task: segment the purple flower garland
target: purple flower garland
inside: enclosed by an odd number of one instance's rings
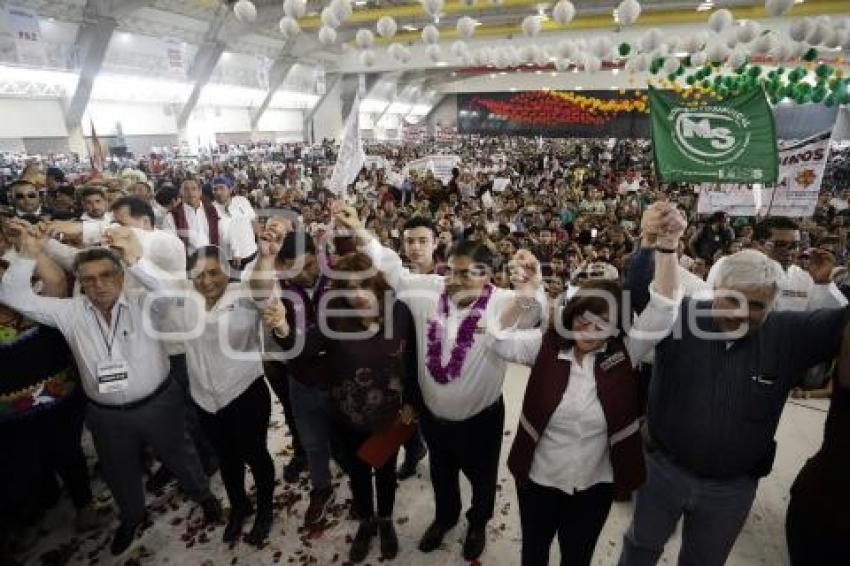
[[[428,322],[428,340],[426,365],[436,382],[442,384],[448,384],[458,378],[469,350],[473,344],[475,331],[492,294],[493,286],[487,285],[471,307],[469,312],[459,326],[455,345],[452,350],[447,366],[442,366],[442,357],[444,330],[444,324],[440,321],[447,319],[449,313],[448,302],[448,296],[445,289],[438,300],[438,314]]]

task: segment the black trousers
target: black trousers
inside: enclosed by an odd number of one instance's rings
[[[191,398],[187,363],[185,354],[170,355],[170,378],[180,386],[186,402],[186,429],[195,446],[199,458],[206,473],[211,476],[217,466],[215,452],[209,440],[200,427],[198,413],[194,403]]]
[[[554,536],[558,535],[561,557],[561,566],[590,566],[598,537],[607,519],[613,500],[613,483],[599,483],[583,491],[569,494],[558,489],[539,485],[530,480],[525,484],[517,487],[522,536],[522,566],[544,566],[548,564],[551,544]]]
[[[271,512],[274,484],[274,468],[272,459],[267,447],[267,436],[271,410],[270,394],[264,380],[260,376],[252,385],[225,407],[216,413],[209,413],[198,407],[200,424],[211,442],[216,452],[225,489],[232,508],[248,508],[249,501],[245,488],[245,464],[251,468],[257,490],[257,504],[259,512]]]
[[[437,418],[426,409],[420,421],[430,455],[430,470],[436,505],[436,521],[446,525],[457,523],[462,507],[459,480],[462,471],[472,486],[472,504],[466,515],[470,525],[483,525],[493,517],[499,461],[503,436],[505,409],[501,399],[471,418],[461,421],[449,421]]]
[[[375,516],[375,493],[377,497],[377,515],[381,518],[390,518],[393,512],[397,483],[396,468],[398,452],[394,453],[382,467],[376,469],[359,459],[356,453],[360,446],[370,437],[372,433],[359,431],[337,420],[332,423],[332,432],[336,439],[337,445],[341,458],[345,460],[346,464],[345,468],[350,478],[354,507],[361,519],[371,518]]]
[[[847,550],[847,542],[850,537],[850,525],[846,519],[846,509],[828,510],[816,500],[810,500],[804,496],[792,495],[788,507],[786,519],[786,538],[792,566],[827,566],[846,562]]]
[[[28,524],[37,519],[47,506],[54,502],[59,490],[55,477],[59,476],[77,510],[92,502],[92,494],[86,460],[81,447],[81,439],[85,414],[85,399],[81,391],[77,391],[56,406],[25,418],[0,425],[0,443],[4,456],[0,460],[0,529],[8,529]]]
[[[283,406],[284,416],[292,438],[293,453],[295,457],[299,458],[306,462],[306,455],[297,430],[289,393],[289,370],[285,363],[275,361],[264,361],[263,365],[266,377],[275,395]]]

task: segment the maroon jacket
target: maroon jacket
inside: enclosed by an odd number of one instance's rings
[[[202,204],[208,224],[209,241],[213,245],[220,246],[219,223],[219,216],[215,207],[207,199],[202,199]],[[181,204],[171,211],[177,231],[177,235],[183,242],[188,254],[189,247],[188,234],[189,229],[183,205]]]
[[[645,481],[646,473],[640,431],[640,420],[642,413],[638,392],[638,377],[621,340],[611,340],[604,352],[597,355],[594,369],[598,395],[608,425],[609,447],[615,486],[618,492],[628,492],[637,488]],[[508,466],[518,483],[525,483],[528,479],[537,444],[552,415],[560,403],[567,388],[570,374],[570,362],[559,358],[562,344],[561,339],[553,329],[545,334],[527,386],[516,436],[508,458]]]

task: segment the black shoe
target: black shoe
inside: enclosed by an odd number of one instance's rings
[[[175,479],[174,475],[170,472],[166,466],[161,464],[155,473],[147,480],[146,487],[147,491],[151,493],[156,493],[162,490],[171,482]]]
[[[328,509],[334,500],[334,494],[332,486],[321,490],[315,490],[311,491],[309,504],[305,516],[304,524],[307,526],[319,523],[324,519]]]
[[[238,541],[242,533],[243,526],[246,518],[253,513],[253,509],[250,504],[246,506],[233,507],[230,512],[224,531],[222,539],[224,543],[232,543]]]
[[[484,550],[486,542],[486,525],[469,525],[466,536],[463,548],[463,555],[465,560],[470,561],[476,560],[480,557]]]
[[[134,539],[138,528],[141,523],[132,525],[129,525],[122,522],[115,531],[110,549],[113,556],[117,556],[121,554],[130,546]]]
[[[397,556],[399,548],[398,538],[391,518],[379,518],[377,522],[381,553],[381,557],[386,560],[391,560]]]
[[[371,519],[361,520],[357,532],[351,545],[349,556],[349,560],[354,563],[362,562],[369,554],[372,539],[376,536],[377,532],[375,521]]]
[[[398,480],[404,480],[416,475],[418,463],[427,455],[427,451],[423,445],[420,450],[412,454],[406,455],[403,463],[398,470],[397,475]]]
[[[257,547],[261,547],[269,536],[273,520],[273,514],[271,509],[258,511],[258,512],[251,530],[245,539],[248,543]]]
[[[429,527],[424,534],[419,544],[419,550],[424,553],[429,553],[440,547],[447,532],[453,528],[456,523],[452,523],[451,525],[445,525],[435,520]]]
[[[204,514],[205,522],[208,524],[213,524],[219,522],[222,518],[222,508],[217,498],[210,496],[200,503]]]
[[[293,456],[283,469],[283,478],[286,483],[294,483],[298,481],[306,466],[303,458],[298,456]]]

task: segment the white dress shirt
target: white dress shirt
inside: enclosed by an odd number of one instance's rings
[[[840,292],[834,283],[824,284],[815,284],[810,274],[796,265],[791,265],[785,272],[785,277],[778,282],[778,292],[774,309],[778,311],[794,311],[798,312],[807,311],[823,308],[839,308],[848,304],[846,297]],[[711,269],[707,277],[707,283],[713,287],[716,283],[719,271],[719,267],[726,257],[719,259]]]
[[[248,199],[240,195],[235,195],[231,197],[230,201],[226,206],[216,201],[213,203],[218,212],[221,217],[234,218],[246,218],[253,221],[257,216],[253,207]]]
[[[230,218],[221,215],[218,222],[219,246],[227,259],[236,258],[247,258],[257,250],[256,241],[250,219],[242,216]],[[182,206],[186,216],[188,233],[187,238],[188,244],[187,255],[191,255],[198,249],[210,245],[209,227],[203,205],[196,209],[184,203]],[[165,218],[164,225],[166,230],[176,235],[178,232],[172,213]]]
[[[570,372],[568,384],[561,400],[541,434],[535,452],[529,475],[534,482],[544,486],[556,488],[570,494],[588,489],[599,482],[613,482],[613,470],[610,460],[608,426],[601,402],[598,397],[594,367],[598,350],[584,355],[581,365],[577,363],[573,348],[559,354],[559,358],[570,361]],[[661,296],[651,288],[649,305],[640,315],[624,340],[628,354],[633,366],[671,331],[678,317],[682,295],[681,290],[673,300]],[[512,330],[494,342],[494,350],[507,361],[530,366],[535,363],[542,341],[542,330]]]
[[[106,212],[102,218],[94,219],[86,213],[80,216],[82,223],[82,240],[84,246],[94,246],[100,244],[103,233],[113,222],[113,217],[111,212]]]
[[[262,304],[254,300],[247,284],[230,284],[220,299],[210,310],[206,310],[204,298],[192,288],[189,281],[166,281],[146,259],[142,258],[128,270],[146,289],[162,292],[163,297],[157,300],[157,308],[168,308],[172,313],[176,328],[185,345],[191,396],[200,407],[210,413],[215,413],[225,407],[248,388],[263,372],[261,357],[263,349],[262,336]]]
[[[110,321],[106,321],[85,295],[62,299],[37,296],[33,291],[30,282],[37,261],[26,258],[20,258],[11,264],[0,285],[0,301],[32,320],[58,329],[66,339],[77,363],[84,391],[89,398],[100,404],[118,406],[144,399],[153,393],[168,376],[170,367],[167,354],[161,342],[144,332],[143,318],[145,314],[143,297],[123,292],[113,308]],[[122,392],[100,393],[98,388],[97,369],[98,363],[110,360],[109,351],[103,335],[109,337],[114,334],[111,359],[123,359],[128,370],[128,388]]]
[[[445,287],[443,277],[438,275],[414,274],[404,267],[398,255],[393,251],[380,245],[376,240],[372,239],[365,251],[384,274],[389,284],[396,290],[398,298],[409,307],[416,326],[419,367],[418,377],[423,399],[429,410],[439,418],[455,421],[462,421],[474,416],[499,400],[502,394],[506,363],[492,348],[494,332],[498,332],[499,316],[506,304],[514,299],[514,292],[495,288],[476,330],[474,341],[466,356],[460,377],[446,384],[437,383],[427,368],[427,324],[437,313],[439,298]],[[445,336],[443,340],[442,364],[446,364],[454,346],[460,324],[469,312],[469,308],[459,308],[449,300],[449,314],[445,324]],[[542,288],[538,291],[538,299],[542,305],[547,303]]]

